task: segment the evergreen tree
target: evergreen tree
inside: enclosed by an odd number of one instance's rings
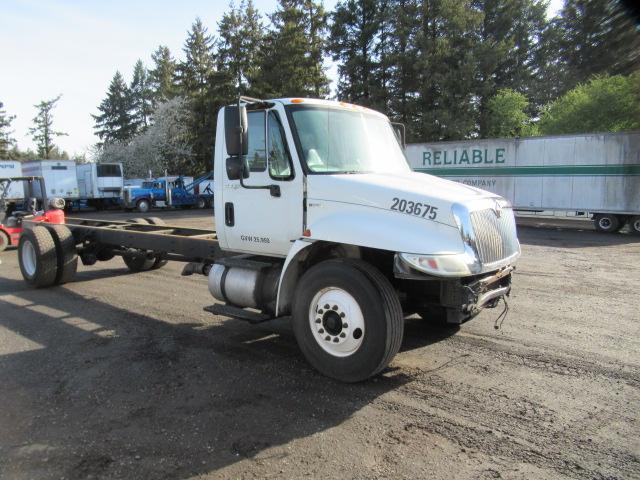
[[[132,81],[130,87],[131,103],[133,108],[132,113],[133,122],[137,131],[142,131],[149,126],[153,107],[152,100],[153,96],[148,73],[142,61],[139,60],[135,63]]]
[[[333,60],[338,62],[338,70],[339,78],[337,90],[338,97],[344,100],[368,106],[375,106],[376,102],[374,96],[376,78],[375,74],[378,64],[375,51],[382,29],[383,18],[379,0],[344,0],[337,4],[332,15],[332,21],[329,48],[333,55]]]
[[[60,95],[55,98],[50,100],[44,100],[35,106],[38,112],[33,119],[34,126],[29,129],[29,133],[32,137],[36,145],[39,158],[43,159],[56,158],[51,154],[54,153],[58,156],[58,149],[54,142],[54,137],[65,136],[69,134],[61,131],[57,131],[53,129],[53,110],[60,99],[62,95]],[[62,151],[59,155],[64,155]]]
[[[390,4],[389,18],[390,41],[391,46],[388,60],[391,66],[390,89],[390,114],[398,121],[406,125],[408,141],[418,140],[416,121],[418,117],[418,97],[420,86],[420,80],[417,67],[419,55],[418,42],[421,24],[419,14],[420,8],[418,0],[392,0]]]
[[[226,72],[233,85],[236,95],[245,94],[250,91],[252,81],[256,75],[258,54],[264,34],[260,13],[254,7],[252,0],[243,0],[237,9],[232,2],[230,6],[230,11],[225,13],[218,25],[218,30],[219,39],[217,47],[217,63],[219,72]]]
[[[178,80],[182,91],[188,95],[193,95],[202,94],[206,91],[209,78],[214,69],[214,38],[208,33],[208,29],[204,26],[200,18],[196,18],[188,34],[183,50],[186,59],[180,63],[178,67]]]
[[[91,116],[95,119],[95,127],[96,133],[103,143],[121,142],[125,142],[129,140],[135,135],[136,129],[136,123],[133,115],[134,107],[131,94],[121,74],[117,70],[111,82],[105,100],[104,98],[98,108],[100,114]]]
[[[152,90],[153,100],[154,107],[158,104],[174,97],[177,93],[176,79],[177,63],[172,57],[169,48],[161,45],[156,50],[151,56],[155,66],[149,72],[149,83]]]
[[[217,110],[217,86],[214,81],[215,73],[214,39],[198,17],[188,33],[183,50],[185,54],[185,60],[179,64],[179,86],[191,109],[191,113],[188,117],[189,142],[192,148],[193,155],[189,160],[192,164],[184,167],[191,171],[198,171],[202,172],[211,170],[211,158],[215,136],[215,122]]]
[[[559,21],[562,37],[559,46],[561,60],[565,63],[567,71],[564,80],[565,91],[595,75],[613,75],[618,74],[627,75],[640,69],[640,35],[633,19],[619,0],[574,0],[565,4]]]
[[[327,16],[321,4],[311,0],[279,0],[279,6],[275,13],[269,16],[273,27],[265,36],[259,56],[259,68],[255,86],[260,95],[268,97],[291,96],[311,96],[322,97],[328,94],[328,81],[323,63],[325,36],[327,25]]]
[[[541,74],[545,67],[546,59],[541,50],[542,39],[547,25],[546,14],[547,3],[539,0],[475,0],[475,7],[484,14],[479,30],[478,44],[476,50],[478,65],[478,82],[477,91],[479,107],[479,132],[481,136],[487,136],[488,114],[488,101],[495,96],[500,89],[514,89],[535,100],[532,113],[547,99],[544,94],[545,84]]]
[[[13,132],[11,129],[11,125],[16,116],[8,115],[4,109],[4,105],[0,100],[0,159],[9,159],[11,156],[11,147],[15,144],[15,140],[12,136]]]
[[[476,128],[477,119],[474,101],[474,91],[476,72],[476,33],[482,20],[482,13],[472,7],[469,0],[423,0],[419,13],[420,29],[416,40],[419,50],[417,61],[420,85],[417,106],[417,132],[411,134],[426,141],[467,138]]]

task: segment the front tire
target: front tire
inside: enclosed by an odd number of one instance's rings
[[[147,213],[150,209],[150,203],[148,200],[144,199],[139,201],[138,200],[136,207],[139,212],[143,213]]]
[[[301,279],[295,296],[293,308],[293,330],[300,348],[311,365],[323,374],[344,382],[358,382],[377,374],[387,366],[399,350],[403,334],[404,322],[400,302],[391,284],[378,270],[363,261],[350,259],[327,260],[309,269]]]
[[[20,270],[25,281],[32,286],[39,288],[51,286],[55,283],[57,275],[57,256],[56,247],[53,237],[47,228],[40,226],[36,226],[31,229],[25,229],[21,235],[18,248],[18,255]]]
[[[636,235],[640,235],[640,215],[632,217],[629,221],[629,225],[632,233]]]

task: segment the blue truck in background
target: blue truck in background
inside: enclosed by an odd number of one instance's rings
[[[136,210],[142,213],[146,213],[152,208],[176,207],[185,208],[211,208],[213,204],[213,172],[208,173],[192,181],[189,177],[164,177],[146,180],[139,186],[124,186],[123,205],[126,210]]]

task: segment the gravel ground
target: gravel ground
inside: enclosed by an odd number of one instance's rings
[[[627,234],[599,235],[585,222],[555,222],[552,227],[520,226],[523,254],[514,281],[510,312],[500,331],[493,328],[498,311],[488,310],[456,331],[440,331],[417,319],[408,319],[402,351],[382,375],[360,385],[342,385],[317,374],[304,362],[286,321],[254,326],[209,315],[201,309],[211,301],[203,276],[179,277],[180,265],[172,263],[158,271],[130,275],[120,259],[80,268],[75,283],[47,290],[32,290],[21,279],[14,249],[0,255],[0,479],[79,478],[301,478],[560,479],[565,478],[620,479],[640,478],[640,317],[638,313],[640,239]],[[210,212],[162,212],[167,222],[206,228],[211,226]],[[128,218],[131,214],[101,213],[112,218]],[[522,225],[540,225],[540,220],[524,219]]]

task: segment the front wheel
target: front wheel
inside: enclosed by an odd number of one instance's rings
[[[293,307],[293,329],[298,343],[307,360],[321,373],[344,382],[356,382],[364,380],[382,371],[394,357],[400,348],[404,326],[401,305],[392,285],[377,269],[360,260],[340,259],[325,261],[313,267],[303,275],[298,286]]]
[[[150,203],[148,200],[144,199],[137,202],[137,210],[142,213],[147,213],[150,209]]]

